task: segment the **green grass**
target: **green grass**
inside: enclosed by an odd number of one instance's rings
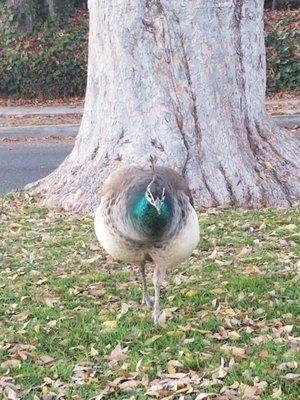
[[[138,272],[136,267],[117,263],[108,258],[97,244],[91,218],[74,216],[39,207],[30,198],[7,196],[0,200],[0,398],[8,398],[8,391],[12,390],[23,400],[63,395],[68,399],[90,399],[102,393],[110,400],[179,397],[174,385],[175,381],[187,400],[194,399],[198,393],[227,393],[230,389],[239,399],[249,393],[262,399],[272,399],[272,392],[281,389],[280,400],[295,400],[300,394],[297,378],[297,369],[299,341],[299,212],[298,208],[270,210],[250,210],[223,209],[198,214],[202,232],[198,248],[189,260],[168,273],[162,297],[162,308],[167,309],[167,321],[163,327],[154,327],[151,322],[151,311],[140,307],[141,289],[137,280]],[[124,350],[124,357],[113,364],[108,358],[118,343]],[[151,267],[147,278],[151,281]]]

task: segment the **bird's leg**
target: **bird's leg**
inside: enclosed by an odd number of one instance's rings
[[[147,305],[145,306],[151,307],[153,306],[153,302],[148,293],[146,277],[145,270],[145,263],[141,265],[142,281],[142,288],[143,292],[142,299],[142,305]]]
[[[165,267],[157,266],[156,266],[154,271],[153,280],[154,287],[155,291],[155,295],[153,311],[153,320],[156,325],[159,323],[160,311],[159,305],[160,293],[161,285],[163,282],[165,277],[166,269]]]

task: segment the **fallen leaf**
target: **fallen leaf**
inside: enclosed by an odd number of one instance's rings
[[[198,292],[196,291],[198,290],[192,289],[191,289],[187,291],[185,295],[187,296],[185,297],[192,297],[196,296]]]
[[[157,340],[163,336],[161,335],[154,335],[154,336],[146,340],[145,344],[146,346],[151,344],[155,342]]]
[[[7,386],[6,386],[4,391],[5,395],[5,398],[8,400],[19,400],[20,398],[15,390],[14,391],[11,387]]]
[[[1,363],[1,368],[5,369],[9,368],[13,368],[19,365],[20,363],[21,365],[21,360],[14,358],[11,359],[6,361],[5,361]]]
[[[225,314],[229,316],[233,317],[237,314],[236,313],[232,308],[228,308],[225,310]]]
[[[221,358],[221,363],[218,369],[212,374],[212,378],[215,379],[222,379],[226,377],[227,373],[227,371],[224,365],[224,360],[225,359]]]
[[[217,396],[217,394],[215,393],[200,393],[200,395],[199,393],[195,399],[196,400],[203,400],[213,396]]]
[[[292,362],[288,362],[280,364],[277,368],[277,369],[281,371],[286,370],[293,369],[297,369],[298,365],[296,361],[290,361]]]
[[[282,376],[280,376],[281,379],[287,381],[300,381],[300,374],[290,373],[289,374]]]
[[[241,257],[248,254],[252,252],[252,247],[250,246],[246,246],[242,248],[237,255],[237,257]]]
[[[277,387],[279,388],[274,388],[271,396],[273,398],[281,398],[282,394],[281,386]]]
[[[261,350],[258,356],[259,358],[263,360],[268,358],[269,354],[267,350],[266,349],[262,349],[264,350]]]
[[[92,344],[90,353],[92,357],[98,356],[99,354],[98,350],[96,350],[93,346]]]
[[[256,398],[257,391],[256,387],[252,386],[250,386],[244,385],[242,395],[242,399],[245,400],[250,400]]]
[[[230,331],[229,333],[228,331],[228,336],[231,340],[236,341],[240,339],[240,334],[238,332],[234,331]]]
[[[183,370],[185,369],[184,365],[177,360],[169,360],[167,364],[167,369],[169,374],[173,374],[177,372],[177,370],[183,369]]]
[[[280,328],[279,327],[279,332],[282,333],[291,333],[293,329],[293,325],[286,325],[284,326]]]
[[[102,324],[103,327],[108,330],[114,330],[117,326],[117,321],[115,320],[106,320],[108,321],[104,321]]]
[[[137,380],[128,380],[119,384],[119,389],[126,392],[127,391],[131,391],[141,384],[141,382]]]
[[[110,355],[106,357],[106,358],[111,366],[113,366],[117,365],[120,361],[124,359],[126,354],[125,353],[127,352],[128,348],[122,349],[122,348],[119,343],[112,351]]]
[[[51,364],[54,360],[54,358],[50,356],[46,355],[41,357],[40,357],[38,361],[38,364],[41,365],[46,365]]]
[[[233,347],[232,350],[232,355],[237,358],[240,359],[241,359],[245,357],[245,349],[240,347]]]
[[[127,303],[122,303],[120,312],[118,313],[117,318],[118,319],[120,318],[127,313],[130,307]]]

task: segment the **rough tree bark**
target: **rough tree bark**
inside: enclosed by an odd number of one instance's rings
[[[54,18],[55,16],[56,18],[55,2],[55,0],[44,0],[44,3],[47,5],[49,12],[50,17]]]
[[[277,127],[265,113],[265,80],[266,74],[263,23],[263,0],[196,0],[187,2],[174,0],[89,0],[90,20],[88,80],[84,114],[79,134],[72,152],[55,172],[30,187],[32,193],[39,194],[43,202],[76,212],[93,211],[100,198],[99,190],[109,172],[125,163],[148,164],[149,155],[157,155],[160,164],[174,167],[187,178],[198,205],[213,206],[229,203],[244,206],[291,205],[299,196],[299,182],[297,178],[297,164],[299,160],[299,146],[293,135]]]

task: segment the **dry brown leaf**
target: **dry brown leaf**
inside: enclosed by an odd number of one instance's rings
[[[290,373],[289,374],[282,376],[280,376],[281,379],[287,381],[300,381],[300,374]]]
[[[192,380],[189,374],[179,373],[175,373],[173,374],[166,374],[162,375],[161,379],[156,379],[150,383],[150,387],[147,392],[148,395],[160,398],[160,399],[165,397],[170,396],[175,392],[178,394],[187,392],[193,389],[191,385]]]
[[[129,348],[124,348],[123,350],[120,344],[118,344],[112,351],[110,355],[106,357],[106,358],[111,366],[115,366],[116,365],[125,358],[126,353],[128,349]]]
[[[214,396],[218,396],[217,395],[216,393],[199,393],[195,399],[196,400],[202,400],[207,399]]]
[[[6,386],[4,390],[5,396],[6,399],[9,400],[19,400],[20,398],[15,390],[13,390],[10,386]]]
[[[137,380],[128,380],[119,384],[119,389],[126,392],[127,391],[131,391],[136,388],[141,384],[141,382]]]
[[[232,350],[232,355],[238,359],[241,359],[245,357],[245,349],[240,347],[233,347]]]
[[[264,350],[261,350],[258,356],[260,359],[267,359],[269,355],[268,351],[266,349],[262,349]]]
[[[120,318],[127,313],[130,307],[131,306],[126,303],[122,303],[120,312],[118,313],[117,318],[118,319]]]
[[[252,252],[252,247],[250,246],[246,246],[242,248],[236,256],[236,257],[240,258],[238,257],[243,257],[243,256],[248,254]]]
[[[1,363],[1,368],[5,369],[9,368],[13,368],[19,365],[20,363],[21,365],[21,361],[20,359],[12,358],[12,359],[5,361]]]
[[[280,399],[282,395],[282,393],[281,386],[277,387],[279,388],[274,388],[271,396],[273,398]]]
[[[222,379],[226,377],[227,373],[227,371],[224,365],[225,363],[223,358],[221,358],[221,363],[218,369],[212,374],[212,378],[215,379]]]
[[[231,340],[236,341],[240,339],[240,334],[238,332],[234,331],[229,331],[228,334],[228,336]]]
[[[38,364],[41,365],[46,365],[51,364],[54,360],[54,358],[48,355],[47,355],[40,357],[38,361]]]
[[[92,357],[98,356],[99,354],[98,350],[95,349],[93,344],[91,347],[91,349],[90,353]]]
[[[245,385],[243,392],[242,399],[245,400],[249,400],[257,398],[256,396],[257,392],[257,388],[253,386],[249,386]]]
[[[115,320],[107,320],[102,323],[103,328],[106,330],[114,330],[117,326],[117,321]]]
[[[167,365],[167,369],[169,374],[173,374],[177,372],[177,370],[184,370],[186,369],[183,364],[182,364],[177,360],[169,360]]]
[[[281,364],[276,368],[281,371],[286,370],[293,369],[297,369],[298,365],[296,361],[292,361],[290,362],[286,362]]]
[[[283,327],[279,328],[279,332],[282,333],[291,333],[293,329],[293,325],[284,325],[286,326],[281,326]]]

